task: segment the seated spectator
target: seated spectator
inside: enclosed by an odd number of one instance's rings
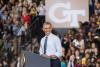
[[[81,46],[86,44],[84,42],[84,39],[81,38],[83,37],[79,34],[77,34],[75,40],[74,38],[73,43],[75,47],[80,49]]]
[[[74,63],[75,57],[74,55],[71,55],[69,61],[67,65],[67,67],[74,67]]]
[[[81,62],[82,66],[83,67],[88,67],[88,65],[90,54],[89,53],[85,53],[85,57],[82,58],[82,64]]]

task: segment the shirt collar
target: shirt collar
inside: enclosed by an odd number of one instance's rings
[[[50,37],[52,34],[51,32],[48,36],[44,36],[46,37]]]

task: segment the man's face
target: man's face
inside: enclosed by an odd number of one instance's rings
[[[45,34],[45,35],[49,35],[50,34],[52,30],[52,26],[48,24],[44,24],[46,25],[43,25],[43,30]]]

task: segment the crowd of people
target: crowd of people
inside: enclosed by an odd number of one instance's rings
[[[96,67],[100,67],[100,51],[99,47],[100,49],[99,43],[100,45],[100,0],[88,0],[90,1],[89,4],[90,21],[88,22],[79,22],[80,24],[80,28],[78,29],[72,29],[68,30],[68,31],[64,36],[62,40],[62,48],[63,56],[62,67],[71,67],[70,65],[72,64],[72,67]]]
[[[29,0],[0,0],[0,67],[19,67],[19,63],[17,62],[21,61],[18,59],[20,59],[21,49],[32,50],[35,50],[32,52],[36,52],[37,53],[38,48],[37,48],[38,46],[35,37],[34,39],[30,39],[30,37],[33,37],[33,34],[36,33],[35,31],[31,29],[31,34],[30,32],[30,28],[32,28],[34,23],[38,26],[41,27],[41,26],[45,20],[45,14],[44,5],[43,1]],[[39,21],[42,21],[39,23],[34,22],[37,17]],[[31,49],[30,48],[31,46]]]
[[[80,24],[80,28],[78,29],[72,29],[68,30],[68,31],[64,36],[62,40],[62,46],[63,58],[62,67],[71,67],[70,65],[72,64],[72,67],[96,67],[100,67],[100,45],[99,47],[100,41],[100,0],[89,0],[90,2],[89,6],[90,12],[89,11],[90,15],[90,21],[88,22],[79,22]]]
[[[40,30],[37,28],[40,28],[41,29],[43,24],[45,21],[45,8],[44,3],[43,1],[25,0],[0,0],[0,67],[19,67],[20,63],[20,57],[22,48],[24,50],[25,50],[37,53],[39,53],[39,44],[40,44],[37,38],[34,38],[35,35],[40,33],[36,30]],[[63,55],[61,59],[61,67],[70,67],[70,64],[72,64],[72,67],[100,67],[100,55],[99,57],[100,51],[100,45],[99,47],[100,41],[100,1],[98,0],[88,0],[90,1],[89,8],[90,12],[89,10],[90,15],[89,18],[90,21],[84,22],[79,22],[80,26],[80,28],[78,29],[69,29],[64,36],[65,37],[61,37],[61,39],[62,51]],[[35,22],[35,23],[37,27],[34,30],[33,28],[36,26],[33,26],[34,22],[37,18],[39,22]],[[31,34],[29,31],[31,30]],[[30,29],[31,28],[32,26],[32,29]],[[38,34],[37,36],[39,36]]]

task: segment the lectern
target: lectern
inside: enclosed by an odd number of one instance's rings
[[[22,51],[22,55],[21,59],[24,60],[23,66],[20,67],[50,67],[50,59],[46,58],[43,57],[38,54],[37,54],[30,52],[26,51]],[[21,64],[22,66],[22,63]]]

